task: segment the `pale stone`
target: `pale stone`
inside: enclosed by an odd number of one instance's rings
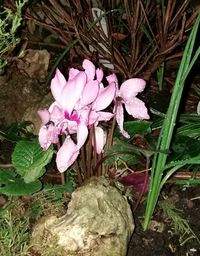
[[[49,65],[50,57],[50,53],[46,50],[39,50],[27,49],[25,52],[24,57],[16,60],[17,66],[19,70],[27,75],[31,78],[37,78],[38,81],[45,81],[46,78],[48,73],[47,73]]]
[[[33,121],[35,127],[36,127],[37,132],[41,123],[36,111],[40,108],[49,107],[54,100],[52,96],[47,95],[47,88],[49,92],[49,90],[45,84],[48,73],[49,62],[50,58],[50,54],[45,50],[33,50],[29,49],[24,52],[24,56],[19,58],[7,67],[5,74],[0,75],[0,126],[6,127],[11,125],[16,122],[27,121]],[[30,130],[28,131],[32,132],[32,128],[30,125]],[[48,99],[49,99],[48,104],[46,104]]]
[[[127,246],[134,229],[134,224],[132,212],[126,198],[122,195],[120,190],[113,185],[110,185],[110,180],[103,177],[91,178],[88,182],[79,188],[72,194],[72,198],[68,206],[67,214],[59,218],[55,216],[50,216],[42,219],[35,226],[32,236],[32,244],[39,244],[40,250],[45,243],[45,246],[52,249],[56,247],[55,255],[70,256],[74,255],[89,256],[125,256],[127,251]],[[63,250],[61,254],[56,254],[56,250],[59,250],[59,246]],[[56,245],[51,242],[56,240]],[[45,233],[45,242],[43,239]]]
[[[42,125],[41,120],[37,112],[39,110],[47,108],[48,109],[51,104],[52,104],[54,100],[52,95],[53,94],[49,93],[45,95],[42,100],[34,105],[28,107],[24,113],[23,117],[22,118],[23,121],[31,121],[33,124],[34,130],[32,131],[34,134],[38,134],[40,129]]]

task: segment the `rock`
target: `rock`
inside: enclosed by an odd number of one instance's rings
[[[25,52],[25,57],[16,60],[16,62],[11,65],[7,67],[7,72],[0,76],[0,126],[5,127],[10,126],[12,123],[24,121],[33,121],[34,125],[36,126],[36,130],[38,130],[40,121],[37,115],[37,110],[41,108],[49,107],[53,101],[53,99],[49,92],[49,90],[45,84],[48,70],[50,55],[46,50],[32,50],[30,49]]]
[[[50,53],[46,50],[39,50],[29,49],[25,51],[25,54],[23,58],[20,58],[16,60],[16,63],[19,70],[26,75],[27,75],[31,78],[36,79],[40,82],[46,81],[45,80],[47,76],[47,72],[49,65],[50,57]]]
[[[40,91],[40,88],[38,88],[38,83],[37,81],[18,73],[18,74],[13,73],[11,77],[4,76],[0,76],[0,103],[1,101],[0,108],[0,125],[6,126],[10,125],[15,122],[20,122],[25,112],[29,106],[33,106],[38,103],[42,101],[43,96]]]
[[[109,180],[103,177],[95,177],[90,179],[82,186],[76,189],[68,206],[68,210],[64,216],[58,218],[54,216],[43,217],[35,226],[32,235],[32,243],[38,251],[51,251],[52,255],[70,256],[74,255],[89,256],[125,256],[127,251],[127,246],[134,229],[134,224],[131,210],[126,198],[121,193],[114,185],[111,185]]]
[[[43,97],[43,99],[34,105],[33,106],[29,106],[24,113],[23,117],[22,118],[23,121],[31,121],[33,123],[34,129],[34,133],[37,134],[38,134],[39,130],[41,126],[42,125],[41,120],[37,112],[39,109],[43,109],[47,108],[48,109],[51,104],[52,104],[54,100],[52,95],[50,92]]]

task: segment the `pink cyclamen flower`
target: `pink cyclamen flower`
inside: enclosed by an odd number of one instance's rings
[[[108,75],[107,79],[109,83],[115,82],[117,88],[115,104],[116,118],[116,120],[119,126],[119,128],[123,136],[130,139],[130,135],[125,131],[123,127],[124,121],[124,116],[123,103],[125,106],[125,108],[127,112],[135,118],[140,119],[148,119],[150,118],[148,114],[147,109],[143,101],[137,98],[137,94],[143,91],[146,85],[146,83],[143,79],[135,78],[129,79],[122,83],[120,90],[118,86],[118,81],[116,76],[117,75],[113,74],[109,76]]]
[[[57,69],[54,77],[51,82],[51,91],[55,100],[49,108],[50,109],[39,110],[38,113],[42,121],[42,126],[39,133],[39,140],[40,144],[45,150],[49,147],[51,143],[58,143],[59,139],[59,135],[65,135],[66,138],[63,144],[57,152],[56,161],[58,169],[61,172],[65,171],[68,167],[74,163],[79,154],[79,150],[84,144],[88,136],[88,127],[95,124],[95,129],[97,132],[97,152],[101,154],[105,141],[104,131],[97,127],[98,122],[103,120],[108,121],[113,115],[113,113],[105,112],[103,111],[113,100],[116,90],[115,83],[110,83],[105,89],[102,83],[103,75],[103,71],[100,69],[96,69],[93,63],[88,60],[84,60],[83,65],[84,71],[72,68],[69,71],[69,77],[67,81],[61,72]],[[71,134],[77,134],[77,138],[76,143],[70,138]]]

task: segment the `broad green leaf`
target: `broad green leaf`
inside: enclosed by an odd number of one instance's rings
[[[128,121],[124,123],[124,129],[128,132],[132,139],[135,135],[137,135],[138,134],[142,136],[143,136],[151,132],[151,126],[152,122],[140,120],[136,120],[138,121]],[[117,129],[114,134],[115,137],[126,140],[121,134],[119,130],[120,129]]]
[[[199,155],[200,149],[200,140],[194,139],[187,136],[182,136],[176,135],[173,142],[172,147],[172,151],[168,159],[168,163],[171,161],[179,160],[183,160],[189,158],[195,157],[195,156]]]
[[[21,178],[16,177],[16,173],[11,169],[6,169],[8,168],[4,169],[0,169],[0,193],[9,196],[16,196],[29,195],[39,191],[42,187],[41,181],[37,180],[28,184],[24,182],[25,181]]]
[[[43,151],[38,142],[34,141],[26,141],[22,140],[17,143],[13,153],[12,156],[12,162],[16,168],[17,173],[21,175],[26,183],[29,183],[34,181],[43,175],[45,171],[45,167],[51,160],[54,152],[52,148],[47,149],[49,150]]]
[[[33,123],[29,121],[21,121],[23,122],[18,122],[14,123],[5,129],[0,131],[0,139],[2,140],[6,140],[10,141],[15,142],[22,140],[31,139],[29,138],[33,138],[36,136],[32,133],[34,132]]]
[[[130,144],[115,138],[112,146],[110,149],[106,150],[105,155],[111,155],[111,157],[107,158],[106,163],[111,164],[116,163],[114,162],[118,159],[120,159],[126,162],[127,165],[132,165],[140,162],[144,160],[143,159],[140,153],[140,151],[138,151]],[[113,152],[115,155],[112,156]],[[116,155],[115,153],[119,152]]]

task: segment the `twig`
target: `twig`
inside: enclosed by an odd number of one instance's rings
[[[0,168],[10,168],[15,167],[13,164],[0,164]]]

